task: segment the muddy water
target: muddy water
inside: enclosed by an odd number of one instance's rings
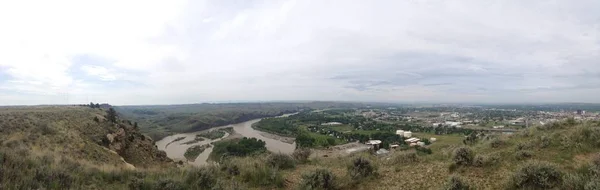
[[[176,161],[181,160],[185,162],[186,160],[184,156],[185,151],[191,146],[198,145],[209,144],[213,142],[219,141],[228,136],[230,134],[226,134],[222,139],[208,140],[209,139],[189,145],[181,144],[194,139],[197,134],[209,131],[209,130],[195,132],[178,134],[165,137],[161,140],[156,142],[158,149],[166,152],[168,157]],[[253,137],[262,140],[266,142],[266,147],[269,151],[278,153],[278,152],[290,154],[295,150],[295,143],[291,144],[274,139],[266,137],[262,135],[265,132],[258,131],[252,128],[252,124],[256,123],[262,119],[256,119],[250,121],[229,125],[209,129],[214,130],[229,127],[233,127],[235,132],[245,137],[251,138]],[[197,157],[195,161],[189,163],[195,165],[203,165],[207,163],[207,159],[213,148],[212,147],[207,149]],[[168,144],[178,137],[185,137],[185,139]],[[293,114],[287,114],[279,117],[286,117]]]

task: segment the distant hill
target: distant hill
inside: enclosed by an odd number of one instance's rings
[[[288,113],[297,112],[301,110],[314,109],[339,108],[348,108],[365,106],[365,104],[359,103],[337,102],[314,102],[292,103],[275,102],[273,103],[247,103],[203,104],[167,105],[133,106],[119,106],[115,107],[124,117],[133,121],[140,123],[141,131],[155,139],[159,140],[166,136],[176,133],[190,132],[208,129],[214,127],[242,122],[259,118],[276,116]]]

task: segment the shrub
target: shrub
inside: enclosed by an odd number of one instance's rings
[[[238,166],[239,165],[234,164],[230,162],[226,162],[222,164],[221,165],[221,171],[223,171],[227,174],[231,176],[236,176],[240,174],[240,170]]]
[[[468,190],[473,189],[466,183],[465,183],[463,179],[457,176],[451,176],[448,180],[446,184],[444,189],[447,190]]]
[[[246,168],[242,171],[240,176],[244,182],[246,182],[253,186],[260,187],[268,186],[283,187],[284,185],[284,180],[280,172],[275,168],[262,164],[256,163],[249,168]]]
[[[267,163],[271,166],[275,168],[282,169],[290,169],[295,167],[295,162],[293,158],[288,155],[281,153],[277,153],[270,155],[267,159]]]
[[[415,146],[415,148],[418,153],[427,154],[432,154],[432,150],[429,148],[419,146]]]
[[[451,174],[452,173],[458,169],[458,165],[456,163],[452,163],[448,166],[448,170]]]
[[[363,179],[376,175],[376,169],[371,162],[367,159],[360,157],[361,158],[354,159],[351,164],[348,168],[348,172],[350,176],[353,180],[359,180]]]
[[[495,156],[484,156],[476,155],[473,162],[473,166],[478,167],[484,167],[493,165],[497,163],[499,159],[499,157]]]
[[[541,136],[540,139],[540,143],[539,143],[541,148],[546,148],[550,146],[551,142],[549,137],[545,136]]]
[[[590,181],[584,186],[584,190],[596,190],[600,189],[600,180],[596,179],[595,179],[591,181]]]
[[[311,154],[311,150],[307,148],[299,148],[294,151],[292,155],[294,159],[301,163],[305,163],[307,162],[309,157]]]
[[[508,186],[512,189],[551,189],[559,186],[563,181],[563,176],[562,172],[553,165],[543,162],[529,162],[520,167],[513,175]]]
[[[402,152],[395,154],[391,161],[394,165],[399,164],[409,163],[418,162],[419,160],[419,158],[415,152]]]
[[[496,139],[491,140],[490,144],[491,148],[499,148],[505,145],[507,143],[503,140],[499,139],[496,138]]]
[[[313,190],[327,190],[336,189],[336,182],[335,177],[331,171],[324,169],[319,169],[315,171],[307,174],[302,175],[302,181],[300,185],[300,189]]]
[[[564,176],[563,182],[562,189],[584,189],[586,184],[588,180],[584,178],[583,177],[582,175],[574,174],[568,174]]]
[[[470,148],[466,147],[460,147],[460,148],[455,149],[453,159],[456,164],[460,166],[467,166],[472,164],[475,154]]]
[[[186,181],[186,185],[187,183],[191,189],[211,189],[216,184],[217,180],[216,173],[217,171],[211,166],[207,166],[209,167],[203,167],[195,170],[188,174]]]
[[[515,153],[515,158],[518,160],[524,160],[532,157],[533,156],[533,152],[524,150],[520,150]]]

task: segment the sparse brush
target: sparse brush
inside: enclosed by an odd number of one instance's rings
[[[419,158],[415,152],[401,152],[394,154],[391,159],[390,162],[392,165],[403,164],[418,162],[419,160]]]
[[[496,138],[490,141],[490,147],[493,148],[499,148],[505,145],[506,143],[507,142],[503,140],[498,138]]]
[[[525,150],[521,150],[516,152],[515,153],[515,158],[518,160],[523,160],[533,157],[533,153],[534,152]]]
[[[351,164],[348,168],[348,173],[353,180],[360,180],[372,177],[377,174],[377,170],[370,160],[360,157],[355,159],[354,159]]]
[[[305,163],[308,162],[309,157],[311,154],[311,150],[307,148],[300,148],[298,149],[297,149],[293,152],[292,157],[297,160],[297,161],[301,163]]]
[[[540,148],[546,148],[550,146],[551,142],[549,137],[545,136],[541,136],[539,139],[539,144]]]
[[[217,172],[214,167],[209,166],[207,167],[202,167],[198,169],[191,171],[190,174],[189,173],[185,182],[189,185],[190,188],[195,189],[211,189],[216,184],[217,180]]]
[[[453,157],[454,163],[460,166],[467,166],[472,164],[475,154],[470,148],[466,147],[460,147],[455,150],[454,153]]]
[[[563,180],[563,173],[555,166],[551,164],[544,162],[528,162],[520,167],[513,175],[508,185],[508,188],[515,189],[552,189],[557,187],[562,184]]]
[[[476,155],[473,162],[473,166],[478,167],[486,167],[491,166],[499,162],[499,157],[495,156],[486,156]]]
[[[243,181],[247,183],[251,186],[258,187],[272,186],[277,187],[284,187],[284,179],[280,171],[263,163],[257,162],[259,163],[254,163],[250,166],[246,166],[241,168],[242,170],[240,176]]]
[[[469,190],[473,189],[472,187],[465,182],[463,181],[465,180],[460,177],[456,176],[451,176],[446,183],[444,190]]]
[[[328,170],[324,169],[319,169],[317,170],[309,173],[302,176],[302,181],[300,185],[300,189],[305,190],[331,190],[336,189],[337,184],[336,183],[336,178],[333,173]]]
[[[295,167],[295,161],[291,156],[281,153],[273,153],[275,154],[271,154],[267,159],[267,163],[272,167],[280,169],[291,169]]]

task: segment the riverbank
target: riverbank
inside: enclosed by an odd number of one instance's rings
[[[292,144],[295,142],[295,138],[291,137],[286,137],[270,133],[265,132],[257,130],[258,131],[259,131],[260,135],[264,137],[280,141],[285,143]]]

